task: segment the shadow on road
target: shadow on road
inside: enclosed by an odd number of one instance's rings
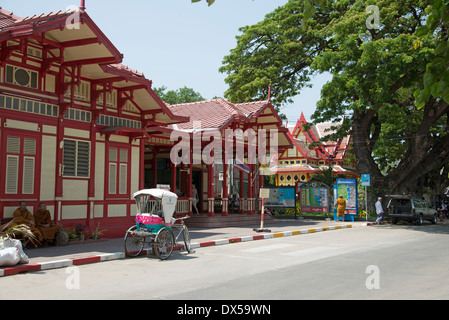
[[[439,222],[436,224],[432,224],[428,221],[424,221],[423,225],[417,225],[413,223],[403,221],[399,221],[396,225],[391,224],[387,224],[381,227],[383,228],[411,230],[421,232],[432,234],[449,234],[449,220],[444,220],[443,222]]]

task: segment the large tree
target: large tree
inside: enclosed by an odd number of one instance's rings
[[[166,91],[167,87],[163,86],[159,88],[154,88],[154,90],[159,97],[165,102],[172,105],[176,104],[197,102],[205,100],[199,92],[194,91],[194,89],[185,86],[182,88],[176,90],[172,90]]]
[[[428,7],[434,3],[430,0],[371,1],[333,0],[315,7],[313,18],[304,17],[305,10],[303,1],[290,0],[287,4],[268,14],[261,23],[239,29],[242,33],[237,38],[237,46],[224,59],[221,71],[228,74],[226,81],[230,87],[224,96],[230,100],[249,101],[264,98],[271,82],[273,101],[278,107],[288,102],[306,86],[310,85],[310,78],[314,73],[327,72],[332,73],[332,80],[324,86],[313,118],[315,122],[345,120],[333,138],[341,137],[349,133],[353,135],[354,147],[358,172],[371,174],[377,193],[404,192],[423,193],[426,186],[436,192],[441,192],[441,188],[448,185],[449,141],[449,105],[441,96],[442,90],[434,84],[428,95],[430,76],[424,77],[427,65],[435,63],[436,55],[435,49],[447,33],[437,32],[421,32],[429,15]],[[447,30],[442,19],[440,24],[436,31]],[[378,26],[370,22],[376,18],[381,19]],[[423,91],[427,96],[421,97]]]

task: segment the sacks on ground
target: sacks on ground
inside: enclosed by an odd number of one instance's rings
[[[20,259],[18,263],[21,264],[29,264],[30,262],[28,256],[24,253],[22,245],[22,241],[8,238],[2,238],[4,239],[0,239],[0,248],[14,248],[18,249]]]
[[[19,263],[20,259],[19,249],[14,247],[10,248],[6,248],[0,249],[0,267],[11,267],[16,265]]]

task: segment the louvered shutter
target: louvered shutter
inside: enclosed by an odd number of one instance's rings
[[[117,184],[117,164],[115,163],[110,163],[109,166],[109,194],[116,194]]]
[[[64,168],[63,173],[64,176],[69,176],[74,177],[76,174],[76,142],[71,140],[64,140],[63,159],[63,164]]]
[[[18,154],[20,153],[20,138],[18,137],[12,136],[8,136],[7,141],[7,153],[11,153]]]
[[[34,194],[34,185],[35,163],[35,158],[33,157],[24,157],[23,172],[23,178],[22,193],[25,194]]]
[[[89,177],[89,143],[83,142],[78,142],[78,146],[77,165],[77,176],[80,177]]]
[[[120,164],[120,180],[119,193],[122,194],[126,194],[127,192],[127,165],[125,164]]]
[[[19,155],[7,155],[6,168],[6,175],[5,190],[7,194],[17,194],[18,188],[18,183],[19,161]],[[7,153],[20,154],[20,138],[13,136],[7,136]]]
[[[19,160],[19,156],[9,155],[7,156],[6,169],[6,184],[5,189],[7,194],[17,194],[18,184],[18,176]]]

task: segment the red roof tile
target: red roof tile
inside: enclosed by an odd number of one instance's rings
[[[4,28],[9,26],[13,24],[18,20],[21,19],[20,17],[16,16],[11,12],[5,10],[0,7],[0,28]]]
[[[177,125],[179,130],[193,130],[193,121],[200,121],[202,128],[222,128],[226,123],[234,118],[247,118],[247,115],[254,114],[266,105],[266,102],[242,104],[233,104],[223,99],[215,99],[213,100],[173,105],[167,105],[174,114],[183,116],[190,117],[190,122]]]
[[[256,102],[242,103],[238,104],[234,104],[235,108],[242,112],[245,116],[249,117],[263,109],[269,102],[270,101],[258,101]]]

